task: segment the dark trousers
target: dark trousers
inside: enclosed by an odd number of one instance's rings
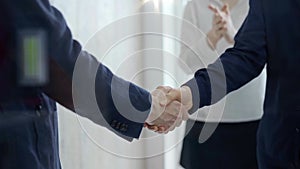
[[[180,164],[187,169],[257,169],[256,146],[256,135],[259,121],[255,121],[242,123],[220,123],[215,131],[211,137],[205,142],[201,144],[198,141],[199,136],[204,124],[203,122],[189,120],[187,123],[186,132],[186,136],[183,143],[183,148],[182,150]]]

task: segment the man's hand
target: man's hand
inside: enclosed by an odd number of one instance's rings
[[[213,11],[214,13],[213,24],[212,28],[207,34],[208,42],[212,49],[215,49],[216,47],[217,42],[223,37],[225,38],[228,43],[234,43],[234,37],[237,31],[236,30],[232,22],[232,20],[230,14],[229,7],[226,3],[222,8],[221,10],[213,5],[209,5],[209,9]]]
[[[145,127],[157,132],[162,133],[166,133],[173,130],[177,127],[181,125],[182,121],[186,121],[188,118],[188,111],[192,106],[192,99],[191,90],[187,86],[177,89],[173,89],[169,87],[159,86],[156,90],[152,92],[152,111],[145,123]]]
[[[163,99],[163,101],[161,101],[161,105],[167,105],[171,103],[172,101],[176,100],[182,103],[185,108],[189,110],[190,109],[191,109],[193,105],[192,98],[192,94],[191,89],[187,86],[182,86],[182,87],[175,89],[170,89],[167,94],[166,96],[167,98],[166,103]]]

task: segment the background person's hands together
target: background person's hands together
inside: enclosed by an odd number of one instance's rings
[[[146,121],[145,126],[151,130],[161,133],[167,133],[173,130],[177,127],[181,125],[182,121],[186,121],[188,118],[188,111],[192,106],[192,97],[191,90],[187,86],[176,89],[164,86],[160,86],[151,93],[152,97],[152,106],[151,113]]]
[[[211,48],[214,49],[215,49],[217,44],[220,39],[224,37],[228,43],[234,43],[234,37],[237,31],[234,26],[231,18],[230,13],[229,7],[226,3],[221,9],[213,5],[209,5],[209,9],[214,12],[213,23],[211,30],[207,33],[207,35],[208,41]]]

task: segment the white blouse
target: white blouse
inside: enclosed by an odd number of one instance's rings
[[[232,44],[230,44],[223,38],[218,42],[216,51],[211,50],[207,43],[206,34],[212,27],[213,13],[208,7],[212,0],[192,0],[187,3],[184,14],[184,20],[182,24],[181,37],[182,42],[181,51],[180,58],[183,63],[181,67],[186,73],[191,74],[200,69],[205,67],[209,64],[214,62],[227,48],[232,47]],[[243,122],[261,119],[263,112],[263,104],[265,89],[266,74],[264,69],[260,76],[241,88],[229,94],[223,99],[214,105],[201,108],[190,117],[191,119],[199,121],[214,122]],[[249,9],[248,0],[240,0],[231,10],[231,18],[236,29],[239,29],[247,15]]]

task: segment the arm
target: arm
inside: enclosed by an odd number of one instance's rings
[[[66,31],[63,35],[61,41],[69,41],[69,46],[64,46],[58,51],[66,52],[61,54],[60,53],[51,55],[52,56],[65,56],[63,57],[55,58],[57,63],[62,65],[60,66],[66,68],[65,71],[72,78],[73,92],[73,99],[75,99],[75,110],[78,114],[91,120],[97,124],[101,125],[109,129],[118,135],[128,140],[139,137],[145,121],[147,118],[150,111],[151,103],[151,98],[149,92],[139,87],[116,76],[105,66],[97,61],[93,56],[85,52],[82,52],[80,46],[76,41],[72,40],[71,34],[65,24]],[[78,64],[82,67],[77,70],[81,71],[79,79],[76,79],[76,75],[74,75],[75,69]],[[125,104],[127,99],[128,104],[120,108],[115,105],[125,102]],[[86,88],[86,84],[94,85],[94,88]],[[53,8],[54,14],[59,12]],[[94,106],[90,104],[95,99]],[[78,80],[85,83],[78,83]],[[88,92],[87,91],[88,89],[93,89]],[[57,16],[61,16],[58,13]],[[63,21],[63,18],[59,19]],[[112,83],[114,79],[114,85]]]
[[[61,13],[53,7],[51,7],[48,1],[44,0],[43,1],[33,0],[14,1],[6,0],[5,4],[12,6],[12,11],[10,11],[11,18],[16,30],[23,26],[28,28],[35,27],[45,29],[48,34],[48,48],[50,59],[50,84],[44,88],[44,92],[56,100],[63,105],[75,111],[80,115],[88,118],[96,123],[104,126],[124,138],[130,140],[133,138],[138,138],[141,132],[144,122],[147,118],[150,111],[151,103],[151,98],[149,92],[133,84],[115,76],[109,69],[99,62],[91,55],[82,51],[81,46],[77,41],[73,40],[71,33]],[[90,91],[89,88],[81,88],[80,84],[74,84],[74,72],[78,61],[82,61],[83,65],[81,82],[83,83],[88,81],[96,87]],[[125,100],[119,100],[123,97],[128,98],[135,111],[129,113],[127,108],[122,112],[116,107],[116,103],[119,103]],[[95,97],[97,108],[95,109],[88,107],[89,103],[93,101],[93,96],[86,96],[92,91]],[[85,95],[84,103],[76,103],[77,99],[73,100],[75,96],[79,96],[79,102]],[[113,101],[113,95],[118,98]],[[115,86],[121,87],[120,88],[112,89]],[[125,95],[127,91],[129,91],[129,95]],[[129,118],[123,115],[130,115]],[[94,72],[96,76],[92,76]],[[112,86],[113,79],[115,80]]]
[[[209,65],[207,69],[201,69],[196,72],[194,78],[189,81],[182,86],[187,86],[191,88],[193,95],[193,107],[190,111],[191,113],[201,107],[215,103],[228,93],[239,88],[257,76],[263,69],[267,59],[266,42],[266,35],[261,1],[257,0],[250,0],[250,10],[248,15],[241,28],[235,38],[235,44],[233,48],[229,49],[213,64]]]

